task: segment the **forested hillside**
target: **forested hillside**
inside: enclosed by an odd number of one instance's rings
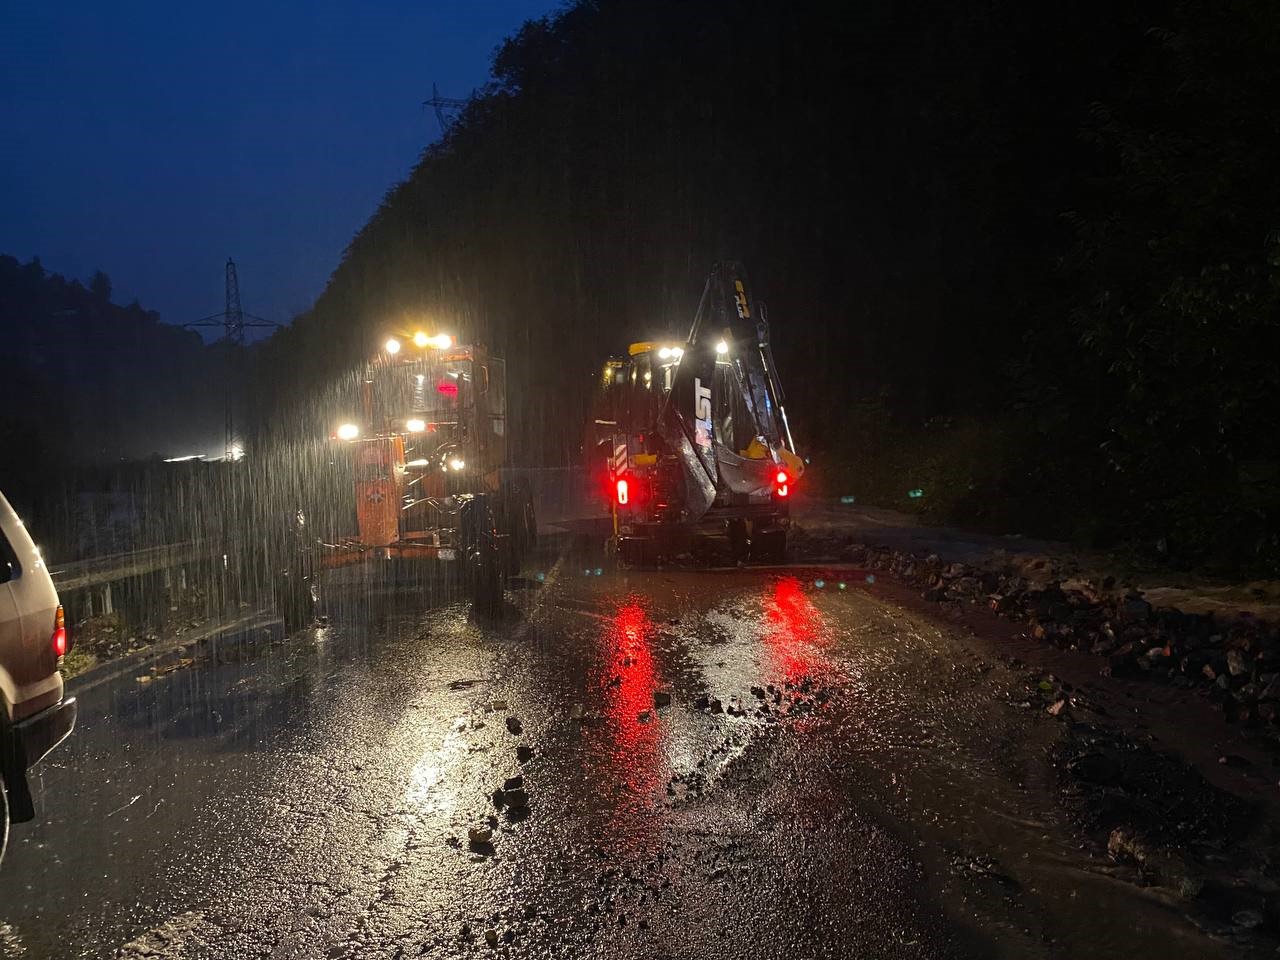
[[[112,302],[111,280],[100,271],[85,284],[46,271],[37,259],[24,264],[9,255],[0,257],[0,488],[15,503],[27,505],[59,488],[70,468],[145,458],[155,454],[220,453],[223,441],[223,359],[219,348],[205,347],[197,333],[162,323],[157,315],[135,302],[123,307]]]
[[[494,54],[493,80],[357,234],[316,305],[270,344],[260,380],[262,409],[306,431],[326,431],[331,410],[301,401],[339,377],[391,332],[425,324],[489,342],[510,359],[516,455],[525,463],[567,463],[577,454],[586,388],[603,355],[647,334],[684,332],[711,261],[724,256],[744,260],[773,318],[775,347],[799,439],[827,490],[955,519],[1096,543],[1132,542],[1177,562],[1273,570],[1278,552],[1277,271],[1280,11],[1265,0],[1035,4],[999,0],[713,3],[702,0],[597,0],[528,24]]]

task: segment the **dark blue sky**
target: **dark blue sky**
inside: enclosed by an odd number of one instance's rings
[[[557,9],[559,0],[332,2],[321,0],[203,4],[160,2],[12,2],[0,4],[0,249],[23,260],[37,254],[48,269],[83,278],[99,267],[112,277],[118,302],[135,297],[170,322],[180,323],[222,310],[224,261],[230,255],[238,262],[245,310],[282,322],[311,305],[355,231],[367,220],[388,188],[403,178],[439,129],[434,115],[420,106],[436,80],[442,95],[462,97],[487,80],[490,54],[522,21]]]

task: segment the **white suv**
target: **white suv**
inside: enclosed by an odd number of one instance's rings
[[[63,699],[63,680],[58,666],[71,645],[61,605],[47,567],[20,518],[0,493],[0,859],[4,851],[10,822],[30,821],[35,813],[26,772],[72,732],[76,717],[75,698]]]

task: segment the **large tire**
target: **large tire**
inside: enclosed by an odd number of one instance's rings
[[[726,525],[731,557],[735,563],[745,561],[750,555],[750,544],[746,521],[740,518],[726,520]]]
[[[490,497],[486,495],[477,495],[464,505],[461,514],[461,533],[465,554],[466,576],[474,607],[482,613],[495,613],[501,608],[505,583],[502,552],[495,534],[496,519]]]
[[[501,557],[497,548],[483,547],[472,554],[471,584],[473,605],[482,613],[492,614],[501,609],[504,595],[504,580]]]
[[[515,568],[509,572],[515,573],[528,555],[537,547],[537,526],[531,489],[526,478],[518,478],[502,489],[499,505],[499,530],[510,537],[512,562]]]
[[[277,579],[276,596],[277,608],[283,620],[286,634],[292,634],[311,625],[315,621],[317,613],[317,599],[312,578],[303,575],[301,569],[296,568],[281,572]]]
[[[526,481],[523,486],[521,497],[521,514],[519,528],[522,552],[525,557],[536,549],[538,541],[538,530],[534,504],[531,491]]]
[[[786,529],[757,521],[753,526],[751,541],[751,553],[752,559],[762,562],[780,564],[786,561]]]

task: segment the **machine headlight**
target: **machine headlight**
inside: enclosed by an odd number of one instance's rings
[[[343,423],[337,429],[336,434],[339,439],[346,441],[355,440],[360,434],[360,430],[357,424],[351,423]]]

